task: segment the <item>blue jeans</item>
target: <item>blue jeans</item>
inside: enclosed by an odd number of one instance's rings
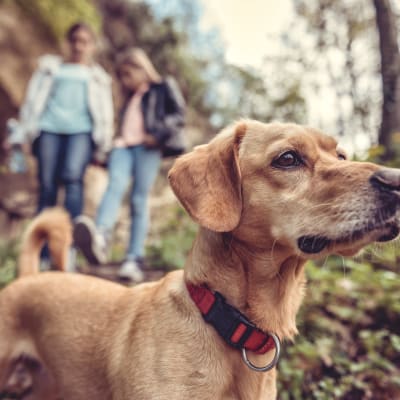
[[[131,221],[130,238],[127,253],[127,259],[133,259],[144,256],[144,247],[149,225],[149,213],[147,204],[148,196],[158,173],[161,161],[161,153],[159,150],[149,149],[142,145],[123,148],[114,148],[110,155],[108,167],[108,185],[99,207],[96,219],[96,226],[102,231],[109,232],[113,229],[118,217],[118,212],[122,202],[125,192],[133,178],[133,185],[130,197],[131,213]]]
[[[42,211],[44,208],[56,205],[58,190],[60,184],[65,187],[65,193],[64,206],[72,218],[81,214],[83,206],[83,179],[86,168],[91,160],[93,149],[93,142],[89,133],[69,134],[59,134],[42,131],[35,146],[34,151],[38,161],[39,198],[38,205],[38,212]]]

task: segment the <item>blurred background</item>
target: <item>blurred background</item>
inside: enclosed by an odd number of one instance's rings
[[[400,166],[400,3],[396,0],[256,0],[249,2],[235,0],[0,0],[0,143],[5,139],[7,119],[17,116],[30,77],[41,54],[62,52],[65,30],[75,21],[85,21],[92,25],[101,38],[98,60],[110,74],[114,74],[113,66],[116,53],[132,45],[140,46],[145,50],[163,75],[171,74],[176,78],[188,104],[186,134],[191,146],[207,141],[223,126],[244,116],[264,121],[279,120],[311,125],[333,135],[355,159],[375,161],[393,166]],[[319,263],[310,263],[307,270],[310,282],[306,302],[299,319],[300,334],[293,345],[287,344],[280,365],[280,399],[391,399],[400,399],[400,310],[399,247],[395,242],[385,246],[373,246],[355,260],[332,257]],[[35,164],[28,159],[28,172],[17,174],[9,171],[8,162],[3,151],[0,156],[0,287],[13,279],[20,235],[26,223],[34,214],[36,199]],[[197,228],[177,205],[164,178],[172,162],[164,160],[163,169],[151,199],[152,227],[148,245],[148,255],[155,266],[166,270],[182,267]],[[87,173],[86,213],[92,216],[107,179],[104,170],[92,166]],[[118,233],[120,240],[113,251],[117,259],[126,240],[128,208],[121,212]],[[115,90],[115,102],[119,101],[118,90]]]

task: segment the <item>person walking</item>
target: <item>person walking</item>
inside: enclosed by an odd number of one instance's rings
[[[39,195],[37,213],[56,204],[60,184],[65,188],[64,206],[73,219],[82,213],[84,188],[83,179],[86,168],[93,157],[103,160],[111,147],[114,124],[111,78],[93,59],[96,48],[96,37],[89,25],[80,22],[71,26],[66,34],[68,52],[66,56],[46,55],[39,59],[38,66],[29,83],[25,99],[20,111],[19,121],[8,141],[8,146],[30,142],[38,164]],[[75,265],[74,249],[70,249],[70,269]],[[48,251],[41,254],[45,264],[48,259]]]
[[[173,78],[162,79],[145,52],[139,48],[131,48],[119,55],[116,62],[117,76],[121,84],[124,97],[124,102],[122,107],[118,134],[114,141],[113,147],[108,162],[108,185],[101,201],[94,221],[85,215],[77,218],[74,231],[74,240],[76,245],[91,264],[101,264],[106,262],[114,226],[117,220],[120,207],[128,186],[133,181],[130,197],[131,222],[129,242],[125,259],[118,273],[120,278],[133,280],[139,282],[143,280],[143,259],[145,251],[145,242],[149,227],[148,197],[158,173],[162,157],[181,154],[185,149],[182,131],[184,121],[184,100]]]

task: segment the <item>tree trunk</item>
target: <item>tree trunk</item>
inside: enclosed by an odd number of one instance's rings
[[[393,149],[391,145],[391,140],[394,133],[400,133],[400,56],[397,38],[396,19],[390,5],[390,0],[373,0],[376,11],[376,21],[379,34],[381,61],[381,69],[383,96],[382,109],[382,120],[378,140],[379,144],[383,145],[385,149],[384,159],[389,159],[393,154]]]

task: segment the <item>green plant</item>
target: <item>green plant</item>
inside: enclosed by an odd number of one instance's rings
[[[197,231],[197,226],[188,216],[181,207],[174,205],[169,211],[169,215],[166,219],[166,222],[156,235],[152,238],[151,243],[147,248],[147,253],[149,261],[154,267],[161,267],[168,270],[170,269],[183,268],[187,254],[191,247]]]
[[[101,27],[101,19],[97,9],[91,0],[60,0],[56,1],[50,0],[14,0],[18,7],[32,18],[37,21],[38,25],[45,30],[59,42],[63,39],[66,31],[72,24],[78,21],[83,21],[91,25],[96,32],[99,32]]]
[[[16,240],[12,240],[12,241],[0,243],[0,289],[4,287],[14,279],[16,275],[16,264],[18,248],[18,243]]]
[[[379,400],[400,398],[400,280],[396,273],[380,266],[386,262],[381,258],[377,264],[371,262],[371,253],[367,252],[364,257],[354,260],[332,257],[323,263],[309,262],[306,268],[309,280],[308,294],[299,316],[299,335],[293,344],[287,344],[279,366],[280,374],[280,399],[285,400],[310,399],[323,400],[327,399],[358,400],[370,399]],[[381,248],[380,255],[393,257],[395,247]]]

